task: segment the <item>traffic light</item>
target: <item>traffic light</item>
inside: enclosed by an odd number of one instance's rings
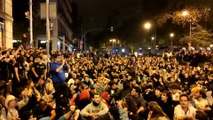
[[[27,35],[28,34],[24,33],[22,35],[22,40],[23,42],[27,42]]]
[[[22,36],[23,38],[27,38],[27,36],[25,32]]]
[[[25,13],[25,18],[29,19],[30,17],[30,13],[31,12],[27,11]]]

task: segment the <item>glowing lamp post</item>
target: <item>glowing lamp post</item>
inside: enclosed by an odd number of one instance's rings
[[[144,28],[147,30],[149,30],[151,27],[151,23],[148,22],[144,24]]]
[[[182,12],[182,16],[185,17],[189,16],[190,18],[190,13],[189,15],[188,10],[187,12],[186,10]],[[191,17],[189,21],[190,21],[190,45],[191,43],[192,31],[191,29],[192,23]]]
[[[173,41],[174,33],[170,33],[170,46],[172,53],[173,51]]]

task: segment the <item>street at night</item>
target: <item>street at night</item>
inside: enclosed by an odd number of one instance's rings
[[[213,120],[213,15],[213,1],[211,0],[138,0],[21,0],[0,0],[0,120]]]

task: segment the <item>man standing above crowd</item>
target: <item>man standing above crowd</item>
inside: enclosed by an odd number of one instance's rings
[[[51,62],[50,67],[50,72],[52,76],[53,85],[55,89],[56,108],[57,116],[63,114],[62,112],[61,114],[59,113],[63,111],[59,110],[63,107],[59,106],[62,105],[64,99],[65,101],[66,97],[68,100],[68,94],[69,94],[67,85],[66,84],[66,80],[65,73],[67,70],[68,69],[66,61],[64,60],[62,55],[60,54],[56,54],[54,59],[54,62]]]
[[[12,65],[10,57],[6,55],[5,54],[3,58],[0,62],[0,73],[1,71],[0,78],[0,94],[4,95],[2,94],[6,93],[7,93],[7,94],[11,92],[12,92],[11,89],[12,80],[11,82],[12,78],[13,70],[13,65]]]
[[[42,61],[42,57],[38,56],[37,56],[34,63],[33,62],[32,71],[34,75],[33,80],[33,81],[35,84],[39,82],[38,81],[43,79],[44,81],[46,78],[46,66]]]

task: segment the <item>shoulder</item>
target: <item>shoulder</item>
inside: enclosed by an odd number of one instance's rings
[[[189,107],[190,110],[194,111],[198,110],[196,108],[191,105]]]
[[[51,62],[52,63],[49,65],[53,66],[57,66],[61,64],[55,62]]]
[[[95,106],[91,103],[87,105],[85,105],[87,106],[83,108],[85,109],[86,108],[90,110],[90,109],[94,107]]]
[[[107,104],[106,104],[102,102],[100,104],[100,108],[103,109],[108,109],[108,108]]]
[[[160,117],[156,120],[169,120],[167,117],[163,116],[161,117]]]
[[[181,105],[176,105],[175,108],[175,110],[180,110],[181,109]]]

